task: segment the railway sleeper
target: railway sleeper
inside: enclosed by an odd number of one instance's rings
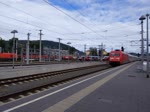
[[[10,95],[19,93],[29,90],[43,86],[51,84],[58,82],[63,81],[74,78],[74,77],[78,77],[82,75],[88,74],[102,70],[108,68],[108,66],[98,66],[98,67],[87,69],[82,69],[78,71],[77,70],[75,71],[70,72],[62,73],[58,75],[42,78],[41,80],[37,80],[27,81],[16,83],[12,85],[4,86],[6,85],[0,86],[0,98],[2,98]]]

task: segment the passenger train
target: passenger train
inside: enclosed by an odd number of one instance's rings
[[[109,64],[113,66],[120,65],[131,62],[139,60],[138,59],[138,57],[136,56],[131,55],[123,52],[124,51],[118,50],[113,50],[115,51],[111,51],[109,54]]]

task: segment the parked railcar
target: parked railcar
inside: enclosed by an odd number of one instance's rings
[[[14,55],[14,58],[17,58],[17,55],[12,53],[0,53],[0,61],[11,61],[13,58]]]
[[[73,60],[73,56],[62,56],[62,59],[65,60]]]
[[[88,56],[84,59],[87,61],[96,61],[100,60],[99,56]]]
[[[125,53],[120,50],[114,50],[116,51],[111,51],[109,55],[109,64],[113,66],[120,65],[134,61],[138,60],[137,59],[137,57],[135,56],[130,55]]]

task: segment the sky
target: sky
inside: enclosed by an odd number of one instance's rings
[[[0,35],[3,39],[8,40],[14,36],[10,32],[15,29],[19,32],[15,36],[21,40],[27,40],[27,33],[31,33],[30,40],[39,40],[39,30],[42,30],[43,35],[42,36],[42,40],[47,40],[54,41],[58,42],[58,38],[62,38],[61,43],[68,44],[66,43],[71,42],[70,46],[72,46],[79,50],[84,51],[84,47],[86,44],[86,51],[91,47],[99,48],[103,44],[106,51],[110,51],[115,49],[119,49],[123,46],[126,52],[133,52],[140,53],[141,49],[140,48],[141,42],[140,44],[141,35],[140,33],[141,29],[141,25],[139,19],[141,15],[145,15],[150,12],[150,4],[149,0],[0,0]],[[144,31],[146,32],[146,25],[146,21],[144,21]],[[144,38],[146,38],[146,33],[144,34]]]

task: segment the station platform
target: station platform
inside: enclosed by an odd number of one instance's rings
[[[121,73],[116,73],[115,78],[114,76],[111,80],[107,79],[114,74],[114,73],[111,74],[102,79],[97,82],[94,83],[87,88],[85,88],[80,91],[82,93],[79,93],[79,92],[64,100],[47,109],[42,112],[51,112],[51,111],[56,109],[57,110],[53,112],[55,112],[59,110],[63,110],[59,107],[65,108],[64,112],[150,112],[150,79],[146,78],[146,73],[142,71],[137,68],[138,67],[140,63],[135,63],[125,70],[120,72]],[[70,104],[74,104],[69,106],[69,108],[64,106],[69,105],[67,102],[70,102]],[[94,87],[96,88],[92,91],[91,89],[95,88]],[[124,68],[125,67],[121,68],[124,69]],[[78,100],[78,101],[75,100],[79,99]]]
[[[59,64],[52,64],[40,65],[24,66],[15,66],[13,70],[13,68],[9,66],[10,67],[0,67],[0,79],[3,79],[16,77],[29,75],[41,73],[56,71],[61,70],[75,68],[88,66],[97,65],[104,64],[107,62],[96,62],[90,61],[92,62],[79,62]]]
[[[133,63],[127,64],[99,72],[92,74],[59,86],[52,88],[41,93],[35,95],[31,95],[30,97],[23,99],[4,105],[0,106],[0,111],[5,112],[150,112],[150,78],[146,78],[146,73],[142,71],[137,68],[139,66],[140,62],[135,62]]]

